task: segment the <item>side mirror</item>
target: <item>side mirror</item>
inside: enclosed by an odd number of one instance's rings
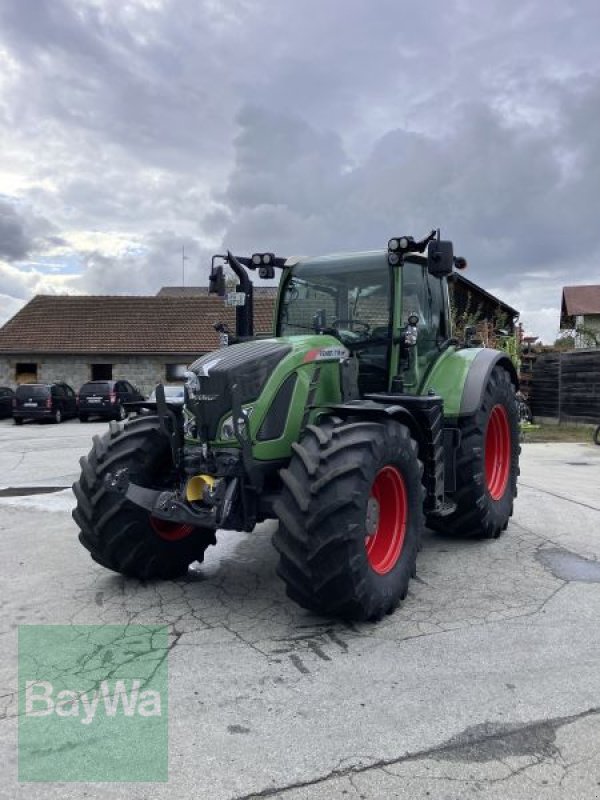
[[[432,276],[441,278],[449,275],[452,273],[454,261],[453,250],[453,243],[449,241],[435,239],[429,242],[427,250],[427,265],[428,271]]]
[[[213,267],[213,268],[209,277],[209,294],[216,294],[221,297],[225,297],[226,291],[225,274],[222,266]]]

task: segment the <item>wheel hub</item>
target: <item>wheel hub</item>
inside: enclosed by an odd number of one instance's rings
[[[374,496],[370,496],[367,504],[366,523],[367,536],[374,536],[378,527],[380,509],[378,500]]]

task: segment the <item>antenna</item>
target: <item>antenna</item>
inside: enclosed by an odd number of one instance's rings
[[[185,261],[190,259],[185,254],[185,248],[186,247],[182,246],[182,287],[185,287]]]

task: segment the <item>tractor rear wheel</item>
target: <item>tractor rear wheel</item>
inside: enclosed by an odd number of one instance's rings
[[[481,404],[476,414],[459,423],[461,440],[456,457],[456,492],[453,498],[458,506],[450,516],[428,519],[428,525],[439,532],[456,536],[486,538],[497,538],[507,527],[517,493],[517,479],[519,472],[519,416],[514,386],[508,373],[504,368],[498,366],[493,369],[482,394]]]
[[[78,502],[72,515],[80,529],[79,540],[99,564],[122,574],[143,579],[158,578],[172,578],[185,574],[190,563],[203,560],[204,552],[209,545],[217,543],[213,531],[166,521],[153,517],[144,509],[135,505],[121,495],[108,490],[104,481],[107,473],[127,467],[131,481],[152,488],[169,488],[173,466],[169,444],[154,415],[130,419],[124,425],[113,421],[104,435],[94,437],[92,451],[80,460],[82,470],[80,478],[72,487]]]
[[[306,609],[322,614],[357,620],[376,620],[393,611],[407,593],[409,581],[416,573],[416,557],[424,524],[423,505],[422,466],[417,457],[417,446],[406,427],[395,422],[355,421],[337,425],[328,420],[321,426],[308,426],[299,444],[293,445],[294,452],[288,468],[282,471],[283,490],[274,507],[280,525],[273,539],[280,556],[278,573],[285,583],[288,595]]]

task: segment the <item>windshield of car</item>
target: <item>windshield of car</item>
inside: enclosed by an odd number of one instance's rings
[[[20,399],[27,397],[45,397],[50,393],[50,389],[47,385],[24,384],[17,387],[16,396]]]
[[[108,394],[110,391],[110,384],[107,382],[95,381],[97,382],[90,382],[82,386],[79,393],[80,395],[101,394]]]
[[[166,399],[184,399],[184,386],[164,386],[165,396]],[[151,394],[149,399],[152,401],[156,401],[156,389],[154,389]]]
[[[333,333],[346,343],[362,342],[387,336],[389,326],[391,295],[388,267],[368,268],[359,262],[353,261],[347,264],[322,262],[318,267],[298,268],[285,284],[279,323],[279,335],[290,335],[325,332]]]

